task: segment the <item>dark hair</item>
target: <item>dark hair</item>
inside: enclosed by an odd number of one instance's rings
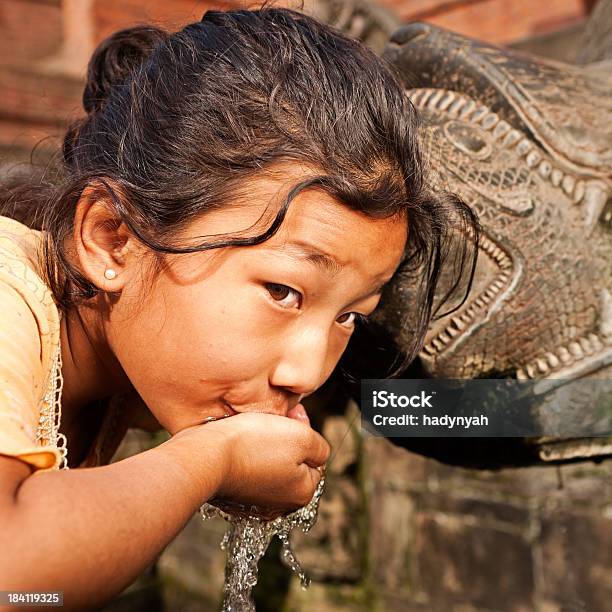
[[[410,222],[405,258],[397,274],[413,274],[419,308],[410,310],[415,345],[401,355],[400,372],[420,350],[432,315],[456,293],[466,269],[472,278],[475,269],[478,223],[470,208],[453,195],[434,193],[424,183],[417,133],[417,117],[394,69],[363,44],[299,12],[264,6],[257,10],[207,11],[201,21],[172,34],[151,26],[135,27],[117,32],[101,43],[90,60],[83,101],[87,116],[73,125],[64,138],[62,167],[34,216],[46,235],[43,257],[48,282],[58,306],[64,310],[100,291],[68,262],[63,245],[73,226],[75,206],[86,186],[94,186],[106,199],[133,234],[156,254],[193,252],[234,245],[256,245],[268,239],[279,229],[292,198],[305,187],[321,188],[350,208],[376,219],[406,214]],[[193,245],[176,244],[177,232],[197,216],[240,196],[240,186],[275,162],[296,160],[321,170],[318,174],[294,186],[270,227],[259,236],[227,238]],[[441,268],[452,255],[457,274],[437,308],[433,309]],[[459,253],[450,246],[458,232],[464,237]]]

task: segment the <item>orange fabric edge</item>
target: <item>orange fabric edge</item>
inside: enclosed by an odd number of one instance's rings
[[[54,468],[60,464],[61,456],[59,450],[53,447],[32,447],[31,449],[27,449],[14,452],[0,451],[0,455],[4,455],[20,459],[36,469],[34,471],[46,471]]]

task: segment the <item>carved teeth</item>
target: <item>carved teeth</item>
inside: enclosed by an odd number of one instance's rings
[[[452,317],[450,323],[451,321],[451,325],[455,327],[458,331],[462,331],[464,330],[466,326],[465,324],[460,318],[456,317]]]
[[[506,135],[510,131],[511,127],[507,122],[502,120],[496,125],[494,129],[492,134],[494,139],[498,139]]]
[[[448,91],[447,91],[440,101],[438,105],[438,109],[441,110],[446,110],[453,101],[454,100],[454,96],[452,92]]]
[[[492,127],[498,123],[499,117],[494,113],[489,113],[482,119],[481,124],[483,128],[490,131]]]
[[[498,290],[499,291],[504,287],[504,283],[502,281],[498,280],[497,280],[492,283],[492,287]]]
[[[561,170],[555,168],[552,172],[551,179],[553,185],[558,187],[561,183],[563,176],[563,174]]]
[[[577,181],[576,186],[574,192],[573,201],[576,205],[577,204],[583,199],[585,192],[586,187],[585,186],[585,182],[583,181]]]
[[[585,337],[579,339],[579,343],[583,351],[588,355],[590,355],[594,353],[593,348],[590,344],[590,343]]]
[[[430,344],[423,346],[423,351],[429,355],[435,355],[436,352]]]
[[[441,89],[437,89],[439,90],[434,90],[433,94],[429,99],[427,102],[427,106],[432,109],[436,109],[438,101],[442,98],[441,97],[444,95],[445,91]]]
[[[574,341],[569,344],[569,350],[570,354],[574,356],[574,357],[581,358],[584,356],[582,349],[578,343]]]
[[[459,118],[465,120],[469,118],[470,114],[474,111],[476,107],[476,103],[472,100],[468,100],[463,108],[460,113]]]
[[[612,342],[612,296],[606,288],[600,290],[600,317],[599,330],[606,344]]]
[[[453,339],[444,331],[443,331],[438,335],[438,339],[444,343],[444,344],[448,344]]]
[[[594,350],[598,351],[602,349],[603,345],[599,338],[596,334],[592,333],[588,334],[588,338],[590,342],[594,349]]]
[[[460,331],[454,327],[449,325],[445,330],[445,333],[449,335],[452,339],[453,338],[459,335]]]
[[[429,96],[429,90],[423,89],[418,89],[414,90],[405,92],[408,98],[410,99],[414,106],[421,106],[423,100]]]
[[[582,204],[585,209],[585,224],[588,226],[592,225],[595,221],[601,215],[609,194],[605,183],[598,181],[590,181],[585,188],[585,193]]]
[[[526,163],[528,167],[533,167],[537,165],[541,159],[541,155],[537,152],[535,151],[531,151],[526,157]]]
[[[439,352],[443,350],[444,349],[444,345],[441,343],[439,339],[435,338],[431,341],[431,345]]]
[[[480,121],[488,112],[488,108],[484,106],[479,106],[474,112],[471,118],[471,121],[476,123]]]
[[[557,350],[557,354],[550,352],[545,353],[544,357],[536,359],[535,364],[527,364],[523,369],[519,368],[517,371],[517,379],[522,380],[536,377],[536,371],[542,374],[546,374],[552,370],[557,369],[563,365],[568,365],[576,359],[584,358],[584,354],[591,355],[602,349],[603,345],[597,334],[590,333],[585,337],[581,337],[574,341],[570,342],[568,348],[560,346]]]
[[[496,244],[489,240],[485,237],[481,237],[480,246],[485,253],[486,253],[493,259],[503,268],[507,268],[511,267],[511,261],[503,250],[499,248]]]
[[[550,163],[546,161],[542,161],[539,166],[538,169],[539,174],[544,178],[546,178],[550,175],[552,168],[551,164]]]
[[[460,110],[466,103],[466,99],[462,97],[459,97],[451,104],[447,112],[452,115],[456,116]]]
[[[518,145],[517,146],[517,151],[518,155],[523,156],[527,155],[531,150],[533,146],[531,142],[527,139],[522,139]]]
[[[570,175],[565,175],[562,180],[562,189],[566,194],[572,196],[575,185],[575,178]]]
[[[518,130],[511,130],[505,137],[502,142],[502,146],[508,148],[512,146],[521,139],[522,135]]]
[[[545,356],[551,368],[556,368],[560,365],[560,361],[559,360],[553,353],[549,352],[545,354]]]
[[[472,317],[466,312],[465,312],[460,315],[459,316],[459,317],[463,322],[468,324],[472,322]]]

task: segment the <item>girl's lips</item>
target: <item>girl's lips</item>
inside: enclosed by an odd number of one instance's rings
[[[232,416],[238,414],[238,412],[234,410],[231,406],[231,405],[226,402],[224,402],[225,408],[228,413],[229,413],[228,416]]]
[[[303,404],[299,403],[294,407],[287,413],[287,417],[300,421],[310,426],[310,421]]]
[[[300,421],[310,426],[310,421],[303,404],[299,403],[287,412],[287,417],[293,419]],[[229,414],[228,416],[232,416],[241,413],[233,409],[229,403],[225,402],[225,407]]]

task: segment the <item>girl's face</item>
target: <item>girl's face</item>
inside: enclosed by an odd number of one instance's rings
[[[212,416],[249,411],[286,415],[304,397],[314,392],[331,374],[348,343],[355,326],[355,314],[369,315],[378,305],[382,285],[391,278],[401,260],[407,238],[406,219],[374,220],[349,209],[321,190],[310,189],[299,194],[290,205],[285,219],[275,236],[256,246],[222,248],[193,254],[168,256],[168,264],[151,286],[139,273],[130,274],[104,325],[108,343],[134,387],[162,426],[172,434]],[[211,212],[190,224],[180,237],[193,239],[189,244],[203,242],[196,237],[247,230],[243,236],[255,236],[267,227],[292,184],[305,178],[304,171],[298,172],[294,171],[251,181],[248,201]],[[275,205],[259,220],[271,199]]]

